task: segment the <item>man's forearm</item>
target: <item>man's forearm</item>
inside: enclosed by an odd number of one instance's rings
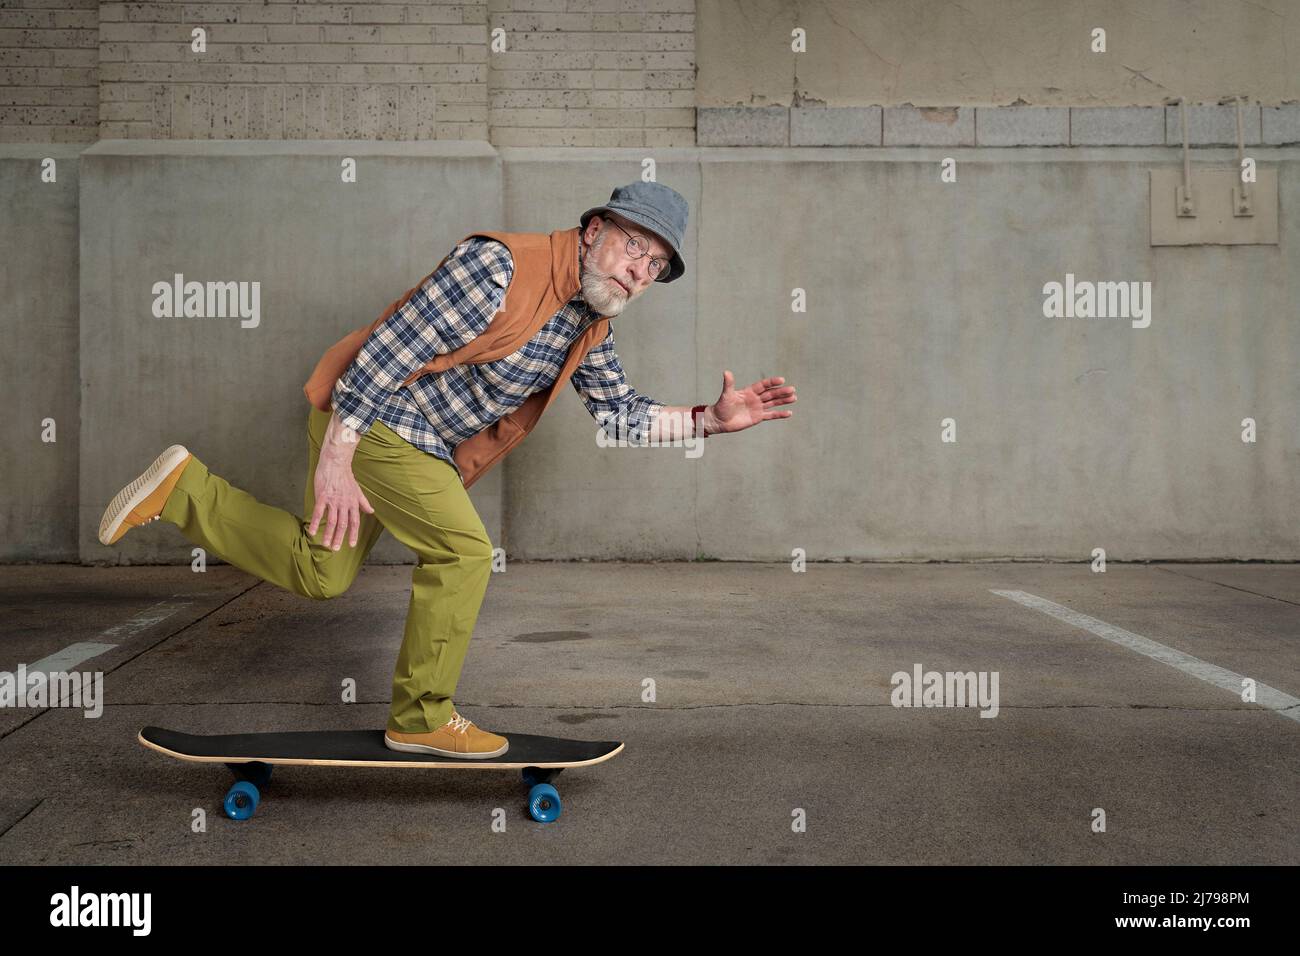
[[[344,426],[336,410],[332,414],[326,430],[321,450],[321,458],[334,462],[339,462],[350,465],[360,437],[353,429]]]
[[[700,437],[717,433],[718,429],[710,408],[706,406],[700,414],[698,420],[703,426],[702,435],[697,424],[693,430],[692,421],[692,406],[663,406],[654,417],[648,431],[648,441],[652,444],[673,442],[688,437]]]

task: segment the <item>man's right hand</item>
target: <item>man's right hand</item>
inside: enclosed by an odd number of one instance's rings
[[[346,536],[350,547],[356,547],[360,528],[360,512],[375,513],[352,474],[351,460],[359,438],[353,430],[343,427],[335,413],[328,426],[314,476],[315,507],[307,530],[310,536],[315,537],[322,516],[327,518],[322,543],[333,550],[338,550]]]

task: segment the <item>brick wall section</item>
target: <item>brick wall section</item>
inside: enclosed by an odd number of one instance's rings
[[[234,0],[218,3],[103,3],[100,8],[101,138],[252,139],[486,139],[486,3],[418,2],[327,3],[280,0]],[[207,30],[207,51],[199,54],[190,50],[191,31],[198,25]]]
[[[505,51],[488,53],[491,142],[499,146],[662,147],[695,146],[695,0],[488,0],[489,28],[504,30]]]
[[[98,139],[98,0],[0,0],[0,142],[87,143]]]
[[[0,0],[0,141],[93,141],[100,138],[253,139],[487,140],[499,145],[694,146],[695,0],[432,0],[332,3],[321,0],[227,0],[223,2],[102,2],[91,0]],[[192,29],[206,28],[207,50],[201,54],[190,50]],[[504,30],[505,51],[489,51],[491,29]]]

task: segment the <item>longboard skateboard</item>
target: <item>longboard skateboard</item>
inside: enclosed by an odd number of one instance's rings
[[[191,762],[224,763],[238,779],[225,796],[223,807],[230,819],[245,820],[254,814],[275,764],[359,767],[520,770],[528,793],[528,813],[539,822],[551,822],[559,816],[563,805],[552,782],[564,768],[588,766],[604,762],[622,751],[624,744],[616,741],[588,741],[522,734],[503,734],[510,743],[505,754],[491,758],[455,758],[390,750],[384,743],[382,730],[355,730],[205,735],[194,735],[146,725],[138,734],[140,744],[171,757]]]

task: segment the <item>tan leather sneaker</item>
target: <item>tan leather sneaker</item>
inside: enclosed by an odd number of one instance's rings
[[[421,733],[403,733],[389,729],[385,730],[385,744],[389,749],[414,753],[430,753],[441,756],[471,759],[497,757],[507,752],[508,738],[479,729],[471,722],[454,711],[451,720],[436,731]]]
[[[183,445],[175,444],[163,451],[143,473],[117,493],[102,516],[99,531],[99,540],[106,545],[113,544],[132,528],[157,520],[168,498],[192,456]]]

